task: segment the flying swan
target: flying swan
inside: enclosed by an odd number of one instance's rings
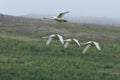
[[[100,51],[101,49],[98,42],[93,41],[89,41],[85,43],[79,43],[85,45],[86,45],[86,46],[82,52],[83,53],[85,53],[87,51],[90,46],[95,46],[97,49],[98,50]]]
[[[80,44],[78,40],[74,38],[72,39],[67,39],[63,41],[66,42],[64,46],[64,48],[67,48],[69,43],[74,43],[78,45],[80,48]]]
[[[52,39],[54,39],[59,40],[63,45],[64,43],[64,41],[62,36],[58,34],[51,34],[51,35],[47,37],[42,37],[44,38],[48,38],[47,43],[46,41],[46,45],[49,45]]]
[[[60,13],[59,14],[58,16],[54,16],[51,18],[45,18],[43,19],[48,19],[55,20],[59,22],[67,22],[67,20],[63,19],[63,16],[68,13],[70,12],[68,11]]]

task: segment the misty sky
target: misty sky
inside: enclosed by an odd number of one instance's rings
[[[35,14],[59,14],[57,13],[65,11],[69,11],[72,12],[66,15],[68,16],[80,16],[97,17],[105,17],[120,18],[120,0],[0,0],[0,13],[8,14],[13,15],[18,15]]]

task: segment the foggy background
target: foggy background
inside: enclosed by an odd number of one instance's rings
[[[120,0],[0,0],[0,13],[10,15],[21,16],[33,18],[39,18],[55,16],[58,15],[60,12],[69,11],[71,12],[67,14],[63,17],[73,22],[88,23],[103,24],[107,25],[105,24],[120,26],[120,9],[119,11],[120,5]]]
[[[79,16],[96,17],[101,17],[116,18],[120,18],[120,9],[119,11],[120,5],[120,0],[0,0],[0,13],[8,14],[13,15],[18,15],[35,14],[39,14],[43,15],[44,14],[58,14],[60,12],[66,11],[70,11],[69,15],[66,16]]]

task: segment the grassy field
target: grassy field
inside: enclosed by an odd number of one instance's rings
[[[120,27],[108,27],[97,25],[91,25],[89,24],[87,25],[71,23],[47,23],[43,22],[45,23],[34,25],[36,24],[16,25],[5,25],[7,24],[0,25],[0,80],[120,80]],[[66,49],[64,49],[62,45],[56,42],[53,42],[48,46],[45,45],[46,39],[42,39],[42,36],[45,36],[54,32],[59,33],[65,37],[63,38],[69,38],[73,37],[77,38],[81,42],[85,42],[91,40],[99,41],[102,51],[97,51],[94,47],[89,49],[89,51],[84,54],[82,54],[83,46],[80,48],[76,47],[76,45],[71,45]]]

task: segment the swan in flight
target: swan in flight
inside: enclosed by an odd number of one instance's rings
[[[86,46],[83,51],[82,53],[85,53],[88,49],[90,46],[95,46],[100,52],[101,49],[98,42],[93,41],[89,41],[85,43],[79,43],[85,45],[86,45]]]
[[[66,42],[64,46],[64,48],[67,48],[68,44],[71,43],[76,43],[80,48],[80,44],[78,40],[74,38],[72,39],[67,39],[63,41]]]
[[[63,19],[63,16],[68,13],[70,12],[68,11],[64,12],[59,13],[59,15],[55,16],[54,16],[51,18],[45,18],[43,19],[48,19],[55,20],[59,22],[67,22],[67,20]]]
[[[63,45],[64,43],[64,41],[62,36],[58,34],[51,34],[51,35],[47,37],[42,37],[44,38],[48,38],[47,43],[46,41],[46,45],[49,45],[52,39],[56,39],[59,40]]]

